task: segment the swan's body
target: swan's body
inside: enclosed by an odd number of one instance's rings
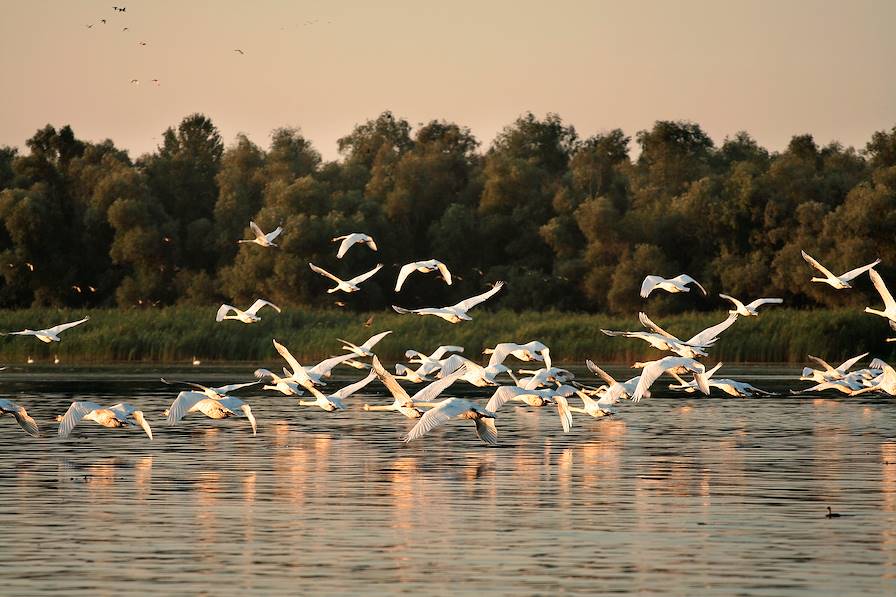
[[[247,324],[256,323],[262,319],[256,313],[265,306],[268,306],[280,313],[281,309],[271,302],[261,299],[257,299],[249,308],[243,311],[233,306],[226,304],[222,304],[218,310],[216,316],[216,323],[227,319],[240,321]],[[229,313],[233,311],[232,315]]]
[[[408,418],[420,418],[424,412],[415,404],[419,403],[431,403],[442,392],[463,375],[464,370],[462,369],[450,375],[429,384],[420,390],[412,397],[402,388],[395,378],[382,365],[378,358],[374,356],[372,362],[373,371],[393,396],[393,404],[386,406],[376,406],[364,405],[364,411],[396,411]]]
[[[426,308],[410,310],[393,305],[393,309],[397,312],[402,314],[411,313],[422,315],[433,315],[441,318],[451,323],[458,323],[461,321],[473,319],[467,313],[468,310],[490,298],[502,289],[505,282],[499,281],[488,291],[479,295],[466,299],[452,306],[439,308]]]
[[[250,406],[236,397],[228,396],[219,399],[209,398],[205,393],[190,391],[181,391],[167,411],[167,423],[172,426],[189,413],[200,412],[210,418],[218,420],[234,416],[247,418],[252,428],[254,436],[257,432],[257,423]]]
[[[672,293],[690,292],[689,284],[694,284],[706,295],[706,290],[695,280],[690,276],[686,274],[681,275],[668,279],[655,275],[647,275],[642,283],[640,294],[641,298],[647,298],[654,290],[659,289]]]
[[[800,251],[803,259],[826,277],[822,278],[816,277],[811,278],[812,282],[826,283],[836,289],[847,289],[853,287],[848,283],[881,262],[879,258],[873,262],[867,265],[856,268],[838,276],[833,273],[804,251]]]
[[[387,335],[391,333],[391,330],[379,333],[371,337],[360,346],[352,343],[346,340],[336,339],[345,344],[342,349],[350,351],[354,354],[361,358],[373,356],[371,348],[375,345]]]
[[[720,297],[732,302],[735,308],[727,313],[734,314],[742,316],[758,316],[758,308],[763,305],[770,304],[779,304],[783,303],[783,299],[779,298],[760,298],[746,304],[735,298],[725,294],[719,294]]]
[[[429,259],[431,260],[413,262],[405,265],[400,269],[396,284],[394,288],[395,292],[399,292],[406,278],[412,273],[416,271],[418,272],[427,273],[438,270],[447,285],[452,285],[452,280],[450,272],[445,264],[435,259]]]
[[[119,403],[107,408],[91,401],[74,401],[61,419],[58,431],[59,437],[63,438],[67,437],[81,420],[88,420],[93,421],[104,427],[111,428],[138,426],[143,429],[149,438],[153,439],[152,431],[142,412],[128,403]]]
[[[374,251],[378,250],[374,239],[369,235],[361,233],[352,233],[347,235],[336,237],[331,240],[334,242],[342,241],[337,253],[337,258],[341,259],[354,244],[361,243],[365,243],[368,247]]]
[[[315,406],[329,412],[347,409],[343,401],[355,392],[361,389],[370,383],[377,375],[375,371],[371,371],[366,377],[359,381],[344,387],[331,395],[325,395],[311,385],[307,389],[315,396],[316,400],[312,401],[299,401],[300,406]]]
[[[646,390],[652,385],[654,381],[667,371],[672,371],[677,373],[681,371],[689,371],[693,373],[697,386],[703,393],[708,395],[710,391],[707,381],[704,376],[705,366],[691,358],[670,356],[659,360],[650,362],[644,364],[637,387],[632,395],[632,402],[638,402],[644,395]]]
[[[881,316],[887,319],[891,322],[891,328],[896,320],[896,302],[880,275],[874,269],[870,269],[869,275],[875,287],[884,303],[884,310],[876,310],[866,306],[865,312]]]
[[[497,445],[497,431],[494,423],[495,413],[489,411],[468,400],[457,398],[449,398],[440,402],[422,416],[418,422],[408,433],[404,438],[405,443],[419,438],[435,428],[454,418],[474,421],[478,437],[484,442],[490,445]]]
[[[383,267],[383,264],[379,264],[371,270],[348,280],[342,280],[339,278],[312,263],[309,263],[310,268],[317,273],[322,275],[336,282],[337,286],[326,291],[329,293],[334,293],[338,291],[342,291],[347,293],[351,293],[360,290],[358,284],[370,278]]]
[[[81,324],[89,320],[89,315],[80,320],[61,324],[50,328],[38,330],[24,329],[26,330],[6,333],[9,335],[30,335],[34,336],[39,340],[45,343],[58,342],[61,340],[59,336],[61,332]]]
[[[37,437],[40,435],[38,427],[33,418],[29,416],[25,408],[17,403],[4,399],[0,399],[0,416],[7,414],[15,418],[20,427],[28,434]]]
[[[279,226],[271,232],[266,234],[252,221],[250,221],[250,227],[255,237],[254,239],[244,239],[236,241],[239,243],[253,243],[265,247],[278,247],[273,241],[281,234],[283,229]]]

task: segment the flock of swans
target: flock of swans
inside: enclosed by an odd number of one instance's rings
[[[584,383],[568,370],[553,366],[549,347],[540,341],[500,343],[482,351],[488,362],[480,363],[462,356],[462,346],[439,346],[430,354],[408,349],[405,354],[407,363],[396,363],[394,374],[384,367],[373,348],[392,331],[379,332],[360,344],[339,338],[344,352],[311,366],[303,366],[282,343],[273,338],[272,345],[285,362],[282,375],[260,367],[254,373],[255,381],[210,387],[192,382],[162,379],[163,383],[190,388],[179,392],[164,415],[171,426],[193,412],[212,419],[245,418],[255,435],[258,425],[250,404],[231,394],[252,386],[297,399],[296,406],[316,408],[329,413],[350,409],[351,397],[377,379],[393,397],[392,404],[362,404],[363,412],[390,411],[416,421],[402,440],[411,442],[454,419],[474,421],[477,436],[488,445],[498,443],[497,412],[507,404],[556,410],[563,432],[573,428],[573,413],[598,418],[615,414],[622,400],[636,403],[651,396],[650,388],[665,373],[674,380],[670,390],[708,395],[715,389],[729,396],[746,397],[771,394],[742,381],[714,377],[723,363],[709,369],[700,361],[739,317],[756,317],[760,307],[784,302],[778,298],[760,298],[747,303],[725,294],[718,295],[733,304],[727,318],[684,341],[667,331],[642,312],[638,315],[644,331],[601,330],[605,335],[639,339],[668,355],[652,361],[632,365],[640,373],[621,383],[589,359],[585,364],[600,382]],[[877,358],[864,369],[851,370],[867,353],[834,367],[817,357],[809,356],[821,369],[804,368],[800,379],[816,384],[800,392],[834,390],[851,396],[873,392],[896,395],[896,370]],[[63,415],[57,417],[59,437],[68,437],[80,421],[92,421],[104,427],[139,427],[152,440],[153,431],[142,410],[125,402],[106,407],[91,401],[74,401]],[[851,288],[850,282],[866,271],[883,299],[884,310],[866,308],[866,312],[886,318],[896,332],[896,303],[874,267],[880,260],[837,276],[803,251],[804,260],[826,277],[812,277],[813,282],[826,283],[838,290]],[[393,306],[396,312],[438,316],[452,323],[473,319],[466,312],[498,293],[505,285],[499,280],[486,292],[447,307],[410,310]],[[672,293],[689,292],[691,283],[706,295],[706,289],[686,273],[669,279],[649,274],[642,283],[641,296],[646,298],[657,289]],[[260,298],[245,310],[224,303],[218,310],[215,321],[234,320],[251,325],[261,320],[257,313],[266,306],[279,313],[280,307]],[[446,284],[451,285],[451,273],[442,261],[432,259],[404,264],[394,287],[397,293],[410,273],[439,272]],[[455,397],[439,398],[454,384],[463,382],[474,386],[495,388],[484,406],[471,399]],[[360,283],[376,274],[383,265],[345,281],[309,262],[310,269],[338,283],[327,292],[358,292]],[[39,428],[23,406],[8,400],[0,400],[0,414],[10,414],[29,435],[39,436]],[[325,387],[335,367],[344,365],[368,371],[363,378],[332,392]],[[46,343],[61,341],[59,333],[86,322],[88,317],[42,330],[27,329],[7,334],[33,336]],[[377,252],[375,239],[359,232],[332,239],[340,243],[337,254],[340,259],[357,243]],[[250,221],[254,239],[237,241],[272,248],[283,227],[266,233]],[[534,368],[513,370],[510,359],[534,364]],[[399,381],[422,386],[412,395]]]

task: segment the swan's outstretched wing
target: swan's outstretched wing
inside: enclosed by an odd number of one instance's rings
[[[34,419],[29,416],[25,408],[18,404],[8,400],[0,399],[0,412],[5,412],[12,415],[23,430],[30,435],[37,437],[40,435],[38,427]]]
[[[463,353],[465,348],[461,346],[449,345],[446,346],[440,346],[434,351],[430,357],[437,360],[442,358],[446,353],[450,352]]]
[[[152,430],[148,422],[145,418],[142,411],[138,410],[132,410],[131,415],[136,422],[142,428],[151,441],[153,438]]]
[[[467,359],[459,355],[452,355],[441,362],[441,372],[444,377],[452,374],[462,367],[469,366],[471,362]]]
[[[617,383],[615,379],[599,367],[591,360],[586,360],[585,362],[588,369],[593,373],[599,376],[606,383],[610,386],[612,386]]]
[[[189,391],[183,391],[178,394],[176,398],[169,408],[167,423],[170,425],[174,424],[195,408],[198,404],[204,400],[211,400],[204,393]]]
[[[257,381],[255,382],[249,382],[234,384],[227,385],[215,388],[213,389],[220,394],[227,394],[234,391],[247,387],[256,385],[261,383]]]
[[[372,370],[393,396],[402,406],[411,406],[411,398],[392,375],[382,365],[377,356],[372,357]]]
[[[517,350],[520,346],[514,343],[506,342],[497,344],[491,351],[491,355],[487,366],[492,366],[502,364],[513,350]]]
[[[680,357],[666,357],[662,359],[646,363],[642,370],[638,383],[632,396],[632,401],[637,402],[644,396],[649,388],[666,370],[683,366],[694,372],[701,373],[705,373],[705,368],[699,363],[690,358]],[[698,386],[701,385],[705,386],[705,380],[703,384],[698,382]]]
[[[655,333],[678,342],[680,341],[677,337],[672,335],[656,324],[643,312],[639,312],[639,320],[643,326]]]
[[[698,333],[686,342],[692,346],[708,346],[714,343],[719,335],[733,324],[738,318],[738,314],[731,314],[727,319]]]
[[[274,338],[273,344],[278,353],[286,360],[288,365],[292,368],[292,376],[296,375],[299,371],[303,371],[304,369],[289,351],[286,347],[279,343]]]
[[[724,294],[720,293],[718,296],[729,301],[734,305],[735,309],[739,310],[743,308],[746,308],[744,304],[739,300],[731,296]],[[752,302],[751,305],[752,307]]]
[[[680,274],[680,275],[672,279],[672,281],[685,285],[692,283],[696,285],[703,293],[705,297],[708,294],[703,286],[688,274]]]
[[[346,235],[344,236],[332,238],[333,242],[342,241],[337,252],[337,258],[341,259],[355,242],[353,235]]]
[[[374,239],[369,236],[368,235],[364,241],[367,245],[370,248],[374,251],[377,251],[378,249]]]
[[[256,239],[261,240],[266,239],[266,235],[263,232],[257,225],[254,221],[250,221],[249,225],[252,232],[255,235]]]
[[[467,400],[458,398],[449,398],[442,401],[436,406],[424,413],[418,422],[408,433],[404,439],[405,443],[421,437],[433,429],[443,424],[452,418],[470,410],[474,407],[473,403]]]
[[[640,294],[641,298],[647,298],[651,292],[655,289],[657,285],[666,280],[663,277],[655,275],[647,275],[642,283]]]
[[[373,276],[376,272],[377,273],[383,266],[382,262],[369,271],[355,277],[347,281],[348,284],[357,285]]]
[[[478,437],[484,442],[490,445],[497,445],[498,441],[498,436],[494,418],[480,418],[475,420],[476,428]]]
[[[558,413],[560,417],[562,426],[565,433],[569,432],[572,426],[572,415],[566,397],[560,395],[556,395],[553,397],[558,409]]]
[[[400,269],[394,290],[395,292],[399,292],[404,282],[408,276],[416,270],[417,266],[417,262],[413,262],[405,265]]]
[[[869,364],[867,368],[877,370],[882,370],[887,363],[879,358],[874,358]]]
[[[884,303],[885,309],[887,311],[892,311],[896,310],[896,302],[883,280],[876,270],[872,269],[869,272],[870,277],[876,289],[879,293]]]
[[[880,259],[877,259],[872,263],[856,268],[845,273],[839,276],[839,278],[847,282],[851,281],[863,273],[871,269],[880,263]]]
[[[310,268],[317,273],[322,275],[332,280],[338,284],[343,282],[342,280],[332,274],[310,262],[309,263]]]
[[[369,350],[381,340],[386,336],[393,332],[389,330],[377,334],[371,337],[361,345],[361,348]]]
[[[490,290],[477,296],[471,297],[454,305],[453,307],[461,310],[466,311],[479,304],[487,300],[499,292],[504,286],[504,281],[498,281]]]
[[[88,401],[74,401],[70,406],[63,417],[58,430],[58,436],[64,438],[68,436],[81,419],[92,411],[103,408],[102,406],[96,403]]]
[[[46,329],[45,331],[53,335],[57,335],[63,331],[81,324],[89,320],[90,316],[86,316],[82,319],[77,321],[60,324],[51,328]]]
[[[256,316],[257,313],[262,307],[267,306],[271,307],[279,313],[281,310],[278,306],[268,301],[261,299],[257,299],[245,312]]]
[[[843,362],[837,369],[838,372],[844,373],[848,371],[853,365],[870,353],[866,352],[851,358]]]
[[[271,232],[264,236],[268,242],[272,242],[281,234],[283,230],[282,226],[279,226]]]
[[[763,305],[770,304],[782,304],[784,299],[778,298],[759,298],[749,303],[747,306],[748,309],[752,309],[754,310]]]
[[[496,412],[502,406],[517,396],[526,395],[538,395],[538,393],[518,386],[500,386],[495,391],[488,401],[485,408],[489,411]]]
[[[193,382],[177,380],[168,380],[165,378],[159,378],[164,383],[170,385],[175,385],[180,384],[185,385],[201,390],[206,391],[210,390],[210,388],[201,384]]]
[[[400,314],[416,313],[416,311],[392,305],[393,310]]]
[[[371,371],[366,377],[359,381],[344,387],[337,391],[333,394],[336,398],[343,399],[347,398],[357,391],[363,388],[378,376],[375,371]]]
[[[352,353],[339,355],[324,360],[308,370],[309,372],[319,376],[328,377],[332,369],[343,362],[354,358],[356,354]]]
[[[462,366],[450,374],[429,384],[420,390],[411,398],[411,402],[432,402],[446,389],[466,373],[466,367]]]
[[[811,355],[807,355],[807,359],[815,362],[819,364],[823,367],[826,372],[837,372],[837,370],[828,363],[822,359],[818,357]],[[804,368],[804,376],[806,372]]]
[[[809,255],[803,250],[801,250],[801,254],[804,260],[811,265],[820,272],[826,277],[831,278],[835,278],[837,277],[829,270],[823,266],[815,259]]]
[[[226,304],[222,304],[219,308],[216,314],[215,321],[219,322],[224,320],[225,316],[227,316],[231,310],[238,315],[239,311],[236,307]]]

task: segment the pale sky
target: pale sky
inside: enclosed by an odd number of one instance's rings
[[[896,34],[896,2],[876,0],[834,2],[795,0],[596,1],[378,0],[359,1],[133,0],[0,0],[0,145],[21,146],[41,126],[71,124],[79,138],[96,141],[109,138],[136,157],[158,145],[162,131],[195,111],[210,116],[229,145],[239,131],[267,148],[271,130],[283,126],[299,127],[326,159],[337,158],[336,139],[387,109],[415,124],[441,118],[469,127],[486,148],[497,132],[527,110],[539,116],[555,111],[583,137],[619,127],[631,136],[662,118],[697,121],[717,143],[743,129],[771,150],[783,149],[793,134],[812,133],[821,145],[835,139],[861,149],[874,131],[896,126]],[[128,7],[125,13],[112,11],[115,3]]]

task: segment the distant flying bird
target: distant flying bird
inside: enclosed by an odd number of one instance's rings
[[[35,330],[27,329],[20,331],[6,333],[6,335],[30,335],[34,336],[39,340],[46,343],[57,342],[61,340],[58,336],[61,332],[81,324],[89,320],[89,315],[77,321],[61,324],[47,329]]]
[[[137,79],[131,79],[130,82],[132,84],[139,85],[139,80]]]
[[[236,241],[239,243],[254,243],[264,247],[275,247],[279,246],[272,242],[284,231],[281,225],[271,232],[266,234],[252,221],[250,221],[249,225],[256,238],[252,239],[244,239]]]
[[[124,33],[124,31],[128,31],[129,28],[128,27],[124,27],[122,30]]]
[[[138,45],[142,46],[146,46],[147,44],[148,43],[144,41],[140,41],[139,43],[138,41]]]
[[[234,52],[236,52],[242,55],[246,54],[245,53],[243,50],[239,49],[234,49]]]
[[[138,426],[143,429],[149,438],[153,439],[152,431],[142,412],[128,403],[119,403],[107,408],[90,401],[74,401],[66,412],[61,418],[58,434],[61,438],[67,437],[81,420],[88,420],[93,421],[104,427],[111,428]]]
[[[157,86],[161,85],[159,79],[152,79],[151,81]]]
[[[374,251],[378,250],[375,242],[373,238],[366,234],[360,233],[352,233],[347,235],[336,237],[331,240],[334,242],[342,241],[337,253],[337,258],[342,258],[346,253],[350,247],[357,243],[365,243]]]
[[[743,316],[758,316],[757,308],[766,304],[779,304],[783,303],[783,299],[779,298],[761,298],[753,301],[746,305],[739,300],[726,294],[719,294],[720,297],[733,303],[736,309],[732,310],[728,310],[729,314],[735,314]]]
[[[870,269],[869,275],[884,304],[884,310],[878,310],[866,307],[864,311],[873,314],[878,315],[887,319],[892,323],[896,321],[896,302],[880,275],[874,269]]]
[[[445,264],[435,259],[429,259],[431,260],[413,262],[405,265],[400,269],[395,288],[395,292],[399,292],[406,278],[415,271],[425,273],[427,273],[438,270],[446,284],[451,285],[452,281],[451,274]]]
[[[238,320],[244,323],[249,324],[256,323],[262,319],[256,313],[263,307],[268,306],[280,313],[281,309],[271,302],[261,299],[257,299],[249,308],[243,311],[233,306],[226,304],[222,304],[218,310],[214,321],[219,322],[227,319]],[[233,311],[233,315],[228,314]]]
[[[440,402],[434,407],[422,415],[418,422],[402,440],[408,442],[418,439],[433,429],[440,426],[454,418],[474,421],[478,437],[484,442],[490,445],[496,445],[498,440],[497,430],[494,423],[496,414],[468,400],[459,398],[449,398]]]
[[[383,264],[379,264],[371,270],[348,280],[344,281],[323,269],[309,262],[310,268],[317,273],[322,275],[336,282],[337,286],[326,291],[331,294],[340,290],[347,293],[355,292],[359,290],[358,284],[370,278],[383,267]]]
[[[363,324],[364,327],[370,327],[372,324],[374,320],[375,316],[371,315]]]
[[[106,19],[100,19],[101,23],[104,24],[106,23]]]
[[[33,264],[29,262],[26,262],[25,264],[31,272],[35,271],[35,268]]]
[[[812,277],[810,281],[825,283],[836,289],[847,289],[853,287],[848,283],[851,281],[880,263],[880,259],[875,260],[874,262],[849,271],[838,276],[833,273],[804,251],[800,252],[805,261],[811,265],[825,276],[825,278]]]
[[[393,333],[389,330],[377,334],[371,337],[360,346],[345,340],[337,338],[337,340],[345,344],[341,349],[350,351],[356,355],[363,358],[364,357],[373,356],[371,349],[374,346],[387,335]]]
[[[39,430],[36,423],[33,418],[29,416],[25,408],[17,403],[4,399],[0,399],[0,416],[7,414],[15,418],[22,429],[28,434],[36,437],[39,436]]]
[[[403,314],[412,313],[420,315],[433,315],[441,318],[451,323],[458,323],[465,320],[472,320],[467,311],[490,298],[500,291],[504,285],[504,281],[498,281],[489,291],[462,301],[452,306],[437,308],[426,308],[410,310],[393,305],[393,309],[397,312]]]
[[[689,292],[691,290],[686,285],[693,283],[706,295],[706,290],[695,280],[690,276],[686,274],[682,274],[674,278],[668,279],[655,275],[647,275],[642,283],[640,294],[641,298],[647,298],[653,290],[658,289],[664,290],[671,293]]]
[[[192,412],[200,412],[210,418],[218,420],[234,416],[239,417],[245,417],[249,422],[255,436],[257,432],[257,423],[250,406],[239,399],[231,396],[221,399],[209,398],[205,393],[190,391],[181,391],[175,400],[167,411],[167,421],[169,425],[174,425],[186,415]]]
[[[89,28],[93,28],[93,24],[89,24],[85,26],[87,27],[85,28],[91,29]]]

